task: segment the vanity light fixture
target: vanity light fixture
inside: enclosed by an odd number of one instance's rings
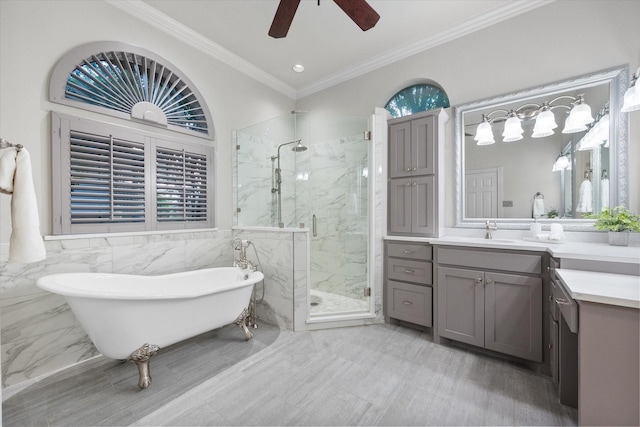
[[[622,107],[621,112],[630,112],[640,110],[640,86],[636,84],[640,76],[640,66],[637,71],[633,74],[630,86],[627,90],[624,95],[624,102]]]
[[[494,144],[495,141],[492,129],[488,117],[483,114],[482,117],[482,122],[478,126],[476,134],[474,138],[479,146],[486,145]]]
[[[535,119],[535,123],[532,137],[539,138],[552,135],[557,127],[554,114],[552,110],[562,108],[569,110],[569,115],[566,120],[562,133],[573,133],[587,130],[587,124],[594,122],[590,106],[584,102],[583,95],[574,96],[563,95],[541,104],[529,103],[512,110],[498,109],[482,115],[482,122],[478,125],[474,139],[478,145],[487,145],[495,143],[491,126],[494,122],[505,121],[504,131],[502,135],[504,142],[513,142],[523,139],[521,121]],[[560,103],[561,100],[571,100],[568,104]]]
[[[593,149],[603,144],[607,144],[609,139],[609,103],[606,103],[598,113],[595,121],[588,126],[588,129],[584,136],[581,138],[576,146],[576,151],[584,151]]]
[[[571,164],[567,156],[565,155],[560,155],[555,162],[552,168],[552,171],[562,171],[566,169],[570,169]]]
[[[520,119],[516,115],[515,111],[512,110],[509,114],[504,126],[504,130],[502,135],[504,142],[512,142],[517,141],[523,139],[522,134],[525,132],[522,128]]]

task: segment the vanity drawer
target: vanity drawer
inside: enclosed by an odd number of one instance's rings
[[[416,244],[392,242],[387,242],[387,255],[390,257],[394,257],[423,260],[432,260],[432,248],[430,245],[422,244]]]
[[[542,272],[542,256],[538,255],[490,252],[476,250],[456,249],[444,247],[437,248],[437,262],[440,264],[459,265],[471,268],[489,269],[515,272],[536,274],[540,275]]]
[[[433,283],[432,264],[431,262],[423,261],[418,261],[402,259],[388,258],[387,261],[387,278],[391,280],[395,280],[412,282],[420,284],[429,285]]]
[[[556,275],[555,270],[560,267],[560,264],[558,260],[554,258],[551,258],[550,261],[549,271],[551,280],[556,280]]]
[[[569,293],[565,289],[561,281],[557,280],[553,289],[554,302],[558,305],[560,313],[565,320],[571,332],[576,333],[578,332],[578,306],[576,301],[570,297]]]
[[[389,300],[387,306],[389,311],[387,315],[393,318],[429,327],[433,326],[432,317],[432,287],[414,285],[406,283],[397,282],[389,280],[387,284],[388,296]]]

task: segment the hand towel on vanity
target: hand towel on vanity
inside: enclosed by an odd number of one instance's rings
[[[30,158],[28,151],[24,148],[18,151],[15,147],[0,149],[0,192],[12,195],[11,206],[12,230],[9,251],[9,261],[21,263],[27,263],[39,261],[46,257],[46,253],[39,227],[39,219]]]
[[[607,209],[609,206],[609,179],[605,178],[604,177],[601,181],[601,192],[600,190],[601,198],[601,210]]]
[[[534,197],[533,206],[533,215],[531,215],[535,218],[544,217],[545,215],[544,199],[542,198]]]
[[[576,212],[588,213],[593,211],[592,194],[592,185],[590,180],[586,179],[582,182],[580,187],[579,194],[579,200],[578,204],[576,208]]]
[[[552,223],[550,226],[550,231],[548,239],[551,240],[556,241],[560,241],[564,240],[563,227],[561,224],[557,223]]]

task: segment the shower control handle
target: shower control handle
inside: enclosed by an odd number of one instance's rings
[[[317,235],[317,218],[315,214],[313,214],[312,219],[312,233],[313,237],[316,237]]]

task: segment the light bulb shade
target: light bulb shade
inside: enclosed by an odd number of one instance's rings
[[[640,87],[636,84],[627,89],[624,96],[624,101],[623,106],[621,110],[623,112],[630,112],[640,110]]]
[[[562,132],[564,134],[581,132],[587,130],[586,124],[578,122],[570,113],[565,122],[565,126]]]
[[[574,106],[570,112],[570,117],[573,116],[573,119],[578,123],[585,125],[594,122],[594,118],[592,117],[591,110],[590,106],[583,102]]]
[[[477,145],[489,145],[495,143],[495,141],[491,125],[488,121],[484,121],[478,125],[474,139],[477,141]]]
[[[544,110],[537,116],[534,127],[532,137],[535,138],[539,138],[549,136],[553,134],[554,130],[557,126],[553,112],[549,110]]]
[[[571,165],[567,156],[559,156],[552,168],[552,171],[561,171],[565,169]]]
[[[523,139],[522,135],[524,132],[521,125],[520,119],[513,115],[509,117],[505,123],[503,134],[502,134],[504,142],[512,142],[517,141]]]

